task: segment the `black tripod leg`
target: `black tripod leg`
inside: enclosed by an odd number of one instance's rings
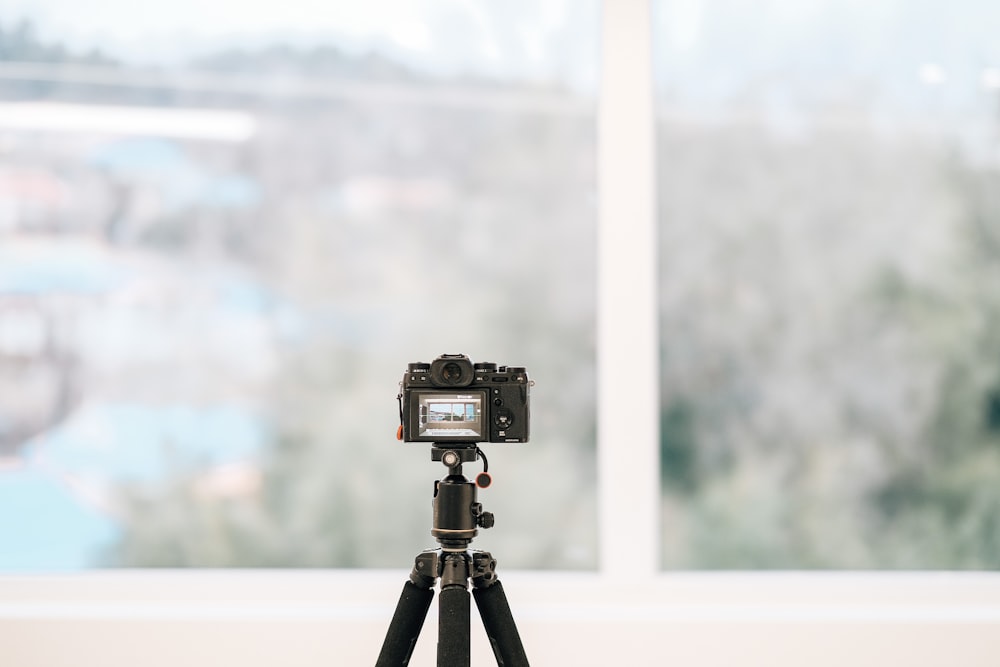
[[[463,585],[442,588],[439,598],[439,634],[437,652],[437,667],[469,667],[471,663],[470,652],[470,604],[468,590]]]
[[[473,588],[473,594],[488,637],[499,667],[530,667],[507,600],[501,583],[495,579],[489,586]]]
[[[404,667],[408,664],[434,595],[433,588],[422,588],[408,580],[404,585],[375,667]]]

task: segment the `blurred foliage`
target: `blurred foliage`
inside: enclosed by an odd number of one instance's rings
[[[66,48],[62,45],[47,42],[39,37],[35,25],[30,21],[23,19],[14,25],[0,26],[0,61],[75,63],[111,65],[116,63],[113,59],[98,50],[93,50],[87,53],[80,53]]]
[[[687,568],[1000,568],[1000,443],[993,413],[1000,379],[1000,279],[997,260],[1000,201],[996,168],[971,162],[949,142],[907,133],[892,139],[860,126],[820,128],[805,137],[786,138],[754,124],[699,130],[663,124],[659,153],[671,157],[661,174],[661,290],[664,501],[664,566]]]

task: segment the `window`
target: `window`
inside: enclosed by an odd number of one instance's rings
[[[599,180],[597,391],[601,553],[599,574],[508,571],[507,546],[501,552],[504,580],[529,657],[543,664],[690,664],[737,664],[751,654],[757,662],[778,665],[884,662],[919,665],[946,653],[957,664],[994,664],[1000,577],[991,573],[750,573],[658,572],[655,506],[659,497],[656,336],[652,121],[648,4],[639,0],[605,2],[602,14],[602,66],[597,159]],[[80,656],[99,655],[106,665],[134,665],[137,650],[155,664],[226,662],[236,653],[245,664],[371,662],[379,649],[404,570],[395,559],[388,570],[260,571],[106,572],[64,576],[0,576],[0,624],[10,626],[8,652],[16,663],[78,661]],[[589,503],[588,489],[575,484],[590,463],[577,447],[559,459],[575,473],[533,457],[541,475],[521,481],[516,505],[556,496],[553,488],[573,479],[572,489],[558,495]],[[702,424],[696,411],[673,410],[665,422],[698,438]],[[434,664],[434,622],[428,622],[410,664]],[[492,650],[483,632],[472,631],[472,664],[490,663]],[[510,453],[497,472],[524,461],[524,453],[551,455],[533,447],[496,451]],[[668,479],[666,512],[687,511],[675,504],[679,491]],[[591,403],[575,405],[569,414],[590,426]],[[571,522],[587,511],[563,516],[559,537],[573,534]],[[667,532],[684,527],[677,514],[662,517]],[[426,466],[426,451],[411,448],[413,468]],[[340,458],[336,463],[361,472],[357,459]],[[676,168],[660,153],[660,167]],[[370,390],[384,400],[381,382]],[[664,383],[666,400],[677,384]]]
[[[995,417],[1000,374],[995,347],[1000,318],[996,270],[998,143],[997,106],[1000,95],[999,11],[992,3],[698,2],[663,0],[655,4],[660,259],[662,535],[662,564],[669,568],[808,569],[813,568],[992,569],[1000,565],[1000,449]]]
[[[278,6],[177,2],[113,9],[54,0],[9,4],[0,13],[0,151],[0,502],[0,568],[8,571],[161,566],[399,567],[399,553],[430,545],[430,482],[444,474],[424,443],[396,443],[396,392],[407,363],[461,351],[478,360],[525,366],[536,380],[531,444],[490,448],[497,488],[533,488],[532,504],[483,498],[501,523],[519,528],[478,538],[503,554],[505,567],[591,569],[596,562],[594,479],[595,85],[598,53],[596,3],[525,4],[519,11],[441,3],[374,2],[349,9],[291,1]],[[475,418],[472,404],[456,406],[446,419]],[[550,484],[550,470],[568,471],[573,479]]]

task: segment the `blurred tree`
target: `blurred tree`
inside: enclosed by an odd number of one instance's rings
[[[997,569],[1000,565],[1000,435],[996,428],[996,400],[1000,376],[1000,296],[997,258],[1000,254],[1000,202],[996,194],[1000,174],[992,167],[973,167],[953,158],[950,178],[964,205],[954,258],[947,273],[930,286],[903,285],[888,307],[897,310],[923,340],[929,354],[940,360],[935,403],[924,419],[924,427],[911,446],[917,455],[906,458],[873,493],[872,499],[879,518],[873,538],[888,565],[902,567],[935,567],[957,569]]]
[[[783,568],[996,567],[996,491],[1000,474],[996,434],[989,428],[990,408],[1000,375],[996,354],[1000,293],[997,289],[995,174],[964,162],[945,146],[910,135],[896,142],[859,127],[821,127],[804,138],[783,138],[752,124],[708,129],[662,126],[660,153],[671,157],[661,170],[661,325],[663,333],[662,435],[664,564],[670,567]]]

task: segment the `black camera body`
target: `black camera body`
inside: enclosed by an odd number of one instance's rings
[[[430,362],[411,362],[402,380],[401,404],[402,438],[405,442],[467,443],[490,442],[522,443],[528,441],[530,420],[529,393],[531,382],[524,367],[502,366],[492,363],[474,363],[464,354],[445,355]]]

